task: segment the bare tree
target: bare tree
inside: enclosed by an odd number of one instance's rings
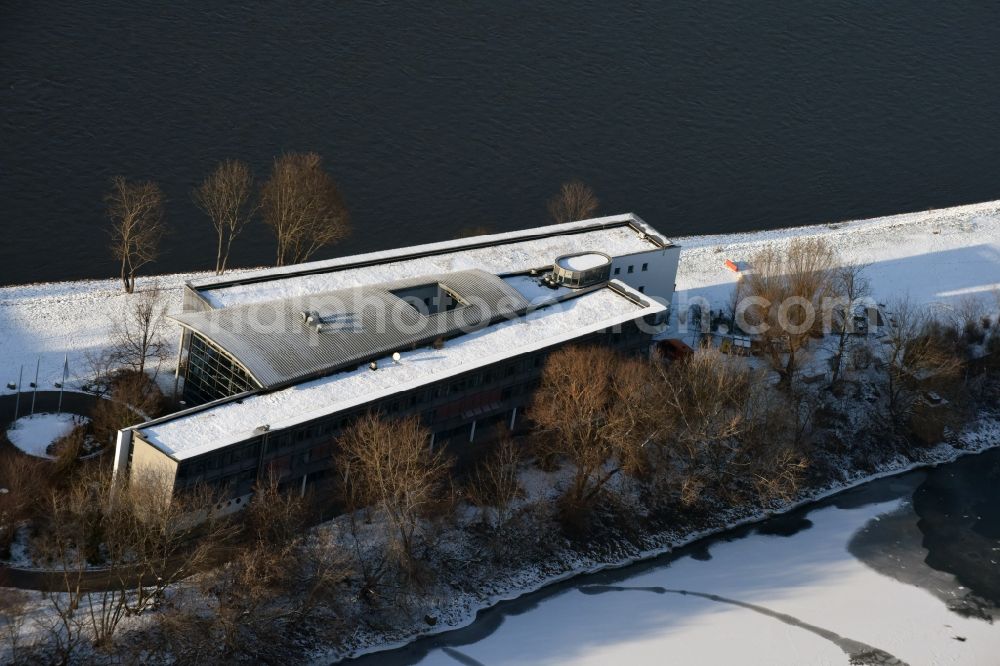
[[[562,223],[586,219],[593,216],[599,205],[599,201],[590,187],[577,180],[562,184],[559,192],[548,201],[547,208],[550,216],[555,223]]]
[[[504,436],[487,459],[476,466],[470,477],[469,494],[471,501],[483,508],[483,518],[485,523],[492,523],[498,526],[503,525],[510,517],[511,508],[515,500],[524,493],[518,477],[519,466],[521,459],[521,452],[509,436]]]
[[[121,264],[120,275],[125,291],[129,293],[134,292],[137,272],[146,264],[156,260],[161,239],[165,232],[164,213],[164,196],[158,185],[150,181],[132,182],[121,176],[112,178],[112,190],[105,198],[109,217],[112,223],[111,234],[112,239],[111,248],[115,257]]]
[[[127,487],[113,486],[108,469],[93,469],[91,474],[83,475],[68,490],[51,492],[49,520],[39,538],[40,552],[53,562],[63,582],[59,593],[50,596],[53,609],[61,620],[56,640],[71,646],[84,627],[94,646],[110,649],[123,618],[148,612],[160,604],[167,587],[204,567],[213,552],[233,529],[219,518],[214,509],[219,499],[216,493],[203,489],[173,496],[171,481],[152,474],[133,480]],[[97,584],[84,586],[87,564],[100,564],[102,568]]]
[[[610,481],[621,471],[637,471],[643,467],[641,450],[652,438],[654,425],[633,408],[637,390],[652,388],[643,378],[642,366],[619,357],[613,350],[603,347],[567,347],[550,354],[542,372],[541,383],[529,410],[538,436],[537,442],[543,455],[564,458],[574,466],[574,475],[564,498],[565,518],[574,523],[585,514]]]
[[[613,372],[609,405],[606,412],[604,434],[614,445],[614,455],[626,475],[640,479],[648,476],[654,469],[664,427],[655,409],[650,406],[660,401],[663,389],[654,368],[645,358],[620,358]]]
[[[920,307],[907,297],[889,303],[890,323],[886,337],[877,344],[876,357],[880,360],[883,370],[889,415],[896,424],[909,417],[920,390],[931,386],[934,382],[948,379],[957,375],[962,366],[962,359],[957,355],[949,342],[934,334],[934,328],[938,323],[928,310]]]
[[[832,288],[832,306],[828,312],[835,320],[831,329],[836,333],[834,354],[831,359],[832,376],[831,385],[835,385],[839,381],[845,355],[847,351],[851,335],[856,333],[855,317],[859,304],[871,295],[870,285],[864,274],[866,267],[862,264],[846,264],[834,270],[834,282]]]
[[[174,594],[160,620],[160,628],[166,635],[174,657],[183,660],[210,658],[221,661],[241,660],[280,663],[296,661],[288,651],[288,632],[324,609],[336,610],[342,587],[351,574],[347,558],[328,525],[312,533],[304,530],[308,504],[298,493],[280,490],[276,477],[270,476],[257,486],[245,519],[245,541],[238,546],[229,562],[199,577],[200,593]]]
[[[675,491],[684,506],[695,504],[706,489],[731,502],[742,501],[750,488],[763,500],[792,496],[798,488],[806,464],[802,453],[805,425],[795,418],[796,406],[790,393],[776,394],[768,388],[765,379],[741,360],[732,358],[712,348],[698,349],[691,357],[662,368],[661,392],[647,406],[661,423],[660,439],[667,462],[657,471],[667,475],[667,487]]]
[[[195,203],[210,219],[217,236],[217,254],[215,272],[219,276],[225,271],[233,240],[240,235],[255,213],[257,207],[253,200],[254,180],[252,172],[246,163],[238,160],[227,160],[218,164],[215,170],[194,190],[192,195]]]
[[[33,544],[36,560],[43,561],[57,572],[57,587],[44,593],[54,613],[47,624],[48,649],[52,652],[53,662],[70,663],[86,636],[86,624],[81,605],[85,599],[84,582],[89,555],[93,555],[100,538],[92,508],[92,497],[85,484],[74,484],[69,490],[51,489],[46,498],[46,520]]]
[[[169,586],[211,564],[219,548],[228,545],[237,533],[236,525],[219,512],[219,508],[225,496],[222,490],[200,484],[175,492],[173,476],[149,471],[131,476],[126,489],[107,486],[107,514],[113,516],[120,535],[108,535],[109,542],[119,549],[131,563],[128,576],[119,576],[120,589],[129,591],[130,614],[141,613],[156,604]]]
[[[988,370],[995,371],[1000,368],[1000,288],[994,288],[992,293],[995,301],[995,310],[984,318],[984,326],[988,329],[985,343],[986,365]]]
[[[567,502],[571,508],[578,510],[586,507],[619,470],[617,466],[607,467],[613,452],[602,432],[605,422],[613,372],[619,358],[608,348],[568,347],[550,354],[543,369],[540,386],[535,395],[529,410],[537,431],[537,440],[543,455],[562,457],[568,460],[575,468],[572,482],[566,494]]]
[[[433,450],[430,444],[430,432],[415,418],[387,421],[375,414],[368,414],[358,419],[341,437],[337,468],[341,471],[349,505],[354,510],[369,507],[386,520],[401,564],[410,566],[415,558],[417,546],[421,536],[421,518],[431,513],[444,499],[445,484],[451,463],[441,448]]]
[[[98,440],[105,443],[112,443],[118,430],[159,415],[161,411],[162,395],[156,384],[146,375],[133,372],[117,373],[108,384],[107,399],[98,401],[91,414],[92,435]]]
[[[24,455],[10,447],[1,447],[0,452],[0,490],[0,520],[0,558],[5,559],[10,556],[10,548],[15,538],[19,526],[28,519],[43,501],[49,481],[46,462]]]
[[[987,313],[987,301],[974,294],[968,294],[961,298],[951,311],[951,320],[955,327],[960,331],[965,345],[972,346],[984,343],[986,339],[990,320]]]
[[[154,362],[153,375],[154,380],[161,364],[166,358],[168,346],[163,336],[166,308],[162,292],[156,284],[141,291],[137,297],[131,300],[122,316],[112,321],[110,341],[111,363],[113,367],[124,368],[140,374],[145,372],[150,362]]]
[[[755,330],[762,341],[765,353],[785,386],[790,386],[797,369],[797,356],[814,333],[822,334],[822,301],[833,293],[835,268],[838,264],[836,252],[828,242],[820,237],[794,238],[785,251],[774,245],[767,245],[756,253],[751,260],[751,270],[743,280],[745,325],[740,323],[741,328]]]
[[[277,240],[276,266],[305,262],[319,249],[342,239],[349,233],[349,216],[338,187],[332,178],[323,168],[320,156],[315,153],[287,153],[276,159],[271,175],[261,188],[261,207],[264,221],[273,231]]]
[[[0,658],[7,660],[5,663],[15,664],[28,662],[25,655],[26,647],[30,650],[30,639],[22,635],[24,626],[28,617],[30,596],[25,591],[11,588],[4,591],[0,598]]]
[[[749,466],[752,486],[759,500],[765,503],[777,500],[788,502],[794,500],[802,488],[809,462],[803,453],[786,442],[774,437],[775,433],[771,433],[771,437],[765,440],[760,440],[763,446],[755,451],[755,455],[751,457]]]
[[[743,438],[753,429],[756,403],[750,400],[752,386],[760,379],[743,363],[710,348],[698,350],[688,358],[662,369],[662,398],[652,405],[663,420],[665,446],[669,454],[681,461],[683,491],[689,494],[684,503],[692,504],[694,490],[709,485],[719,488],[729,484],[732,472],[728,465]]]

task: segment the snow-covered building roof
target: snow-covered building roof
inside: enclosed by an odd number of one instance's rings
[[[445,274],[436,274],[258,303],[251,303],[218,309],[180,313],[171,317],[185,328],[197,332],[229,354],[263,387],[275,387],[356,365],[371,358],[486,326],[500,318],[519,316],[531,303],[520,292],[495,275],[479,270],[467,270]],[[447,298],[453,307],[438,309],[437,301]]]
[[[235,278],[207,278],[189,282],[188,287],[207,307],[216,308],[282,299],[426,275],[477,269],[498,275],[518,273],[552,263],[560,256],[593,251],[616,257],[669,247],[673,244],[636,215],[630,213],[504,233],[471,237],[244,273]]]
[[[569,290],[571,297],[549,302],[518,317],[496,323],[450,340],[441,348],[429,347],[403,352],[398,363],[388,356],[377,360],[377,371],[365,367],[324,377],[279,390],[238,396],[141,425],[136,428],[143,439],[175,459],[180,460],[252,438],[259,427],[284,428],[372,402],[426,384],[499,362],[506,358],[543,349],[664,311],[666,306],[641,294],[619,281],[612,281],[601,287],[588,290]]]

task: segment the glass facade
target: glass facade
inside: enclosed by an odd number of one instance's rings
[[[258,384],[238,365],[226,354],[196,333],[192,333],[189,345],[183,395],[188,404],[201,404],[232,395],[259,388]]]

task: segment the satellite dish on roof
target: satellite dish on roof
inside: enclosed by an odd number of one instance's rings
[[[400,364],[401,356],[399,352],[394,352],[392,355],[392,359],[396,364]]]

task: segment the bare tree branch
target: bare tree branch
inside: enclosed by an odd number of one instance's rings
[[[786,387],[790,387],[797,369],[797,356],[815,332],[821,334],[823,321],[822,314],[823,300],[833,293],[835,270],[838,264],[836,251],[825,239],[813,237],[793,239],[785,250],[769,243],[751,258],[751,270],[742,281],[740,288],[744,297],[750,297],[745,313],[746,323],[758,328],[764,352]]]
[[[247,164],[238,160],[227,160],[218,164],[215,170],[193,191],[192,196],[195,203],[210,219],[217,236],[217,254],[215,270],[217,275],[223,274],[226,268],[233,240],[240,235],[255,213],[258,206],[253,200],[254,181],[252,172]]]
[[[112,223],[111,234],[112,238],[111,249],[114,255],[121,263],[120,276],[126,292],[134,292],[137,272],[144,265],[156,260],[159,252],[159,245],[166,229],[164,221],[164,196],[158,185],[150,181],[132,182],[120,176],[112,178],[112,191],[105,197],[109,217]]]
[[[394,535],[394,545],[398,551],[400,565],[412,565],[420,532],[420,518],[430,513],[443,499],[445,483],[451,463],[442,450],[431,450],[429,432],[415,417],[391,422],[373,414],[364,415],[341,437],[337,468],[342,472],[349,506],[354,511],[368,506],[385,517]]]
[[[833,303],[830,314],[838,321],[833,322],[832,330],[836,333],[835,350],[831,360],[832,376],[831,385],[835,385],[839,381],[851,334],[856,333],[855,318],[858,307],[862,300],[870,296],[871,292],[870,284],[864,274],[866,266],[862,264],[846,264],[834,270],[832,289]],[[869,321],[865,333],[875,323]]]
[[[598,495],[619,471],[640,474],[645,466],[644,447],[652,442],[657,426],[649,411],[642,408],[643,396],[649,399],[655,388],[648,363],[619,357],[614,351],[605,347],[567,347],[550,354],[543,369],[540,388],[535,394],[529,412],[539,435],[538,445],[543,456],[562,457],[575,467],[573,479],[564,497],[566,516],[572,522],[583,516]]]
[[[575,180],[563,184],[559,192],[548,201],[547,206],[548,212],[554,223],[562,223],[586,219],[593,216],[599,207],[599,202],[591,188],[579,181]]]
[[[261,187],[261,205],[264,222],[272,228],[277,240],[276,266],[306,262],[318,249],[336,242],[349,234],[349,216],[338,187],[330,175],[323,169],[320,156],[315,153],[286,153],[276,160],[271,174]]]
[[[162,334],[165,323],[166,306],[162,292],[155,283],[151,288],[143,290],[128,306],[123,316],[112,322],[110,355],[114,367],[125,368],[138,373],[144,373],[149,363],[154,362],[153,375],[154,379],[167,354],[167,345]]]
[[[877,344],[876,355],[882,366],[887,398],[888,412],[894,423],[899,424],[908,418],[921,390],[926,390],[936,382],[954,377],[958,374],[964,362],[955,351],[953,343],[960,336],[943,334],[939,330],[941,324],[927,309],[919,306],[907,297],[889,303],[889,323],[887,336]]]

